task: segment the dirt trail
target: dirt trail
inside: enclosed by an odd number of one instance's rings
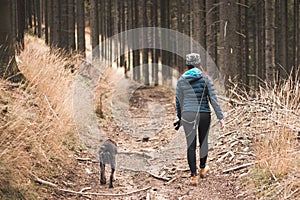
[[[174,95],[172,91],[166,88],[160,87],[146,87],[132,84],[129,80],[122,78],[122,72],[114,70],[110,70],[102,81],[104,81],[98,89],[99,97],[102,93],[101,104],[101,108],[105,118],[100,120],[100,127],[107,135],[115,140],[118,144],[119,154],[117,158],[117,163],[116,180],[114,183],[114,189],[109,189],[107,185],[100,185],[99,176],[99,164],[96,157],[86,161],[77,161],[74,171],[64,175],[62,182],[69,188],[75,191],[79,191],[84,188],[90,187],[85,196],[72,193],[60,191],[55,191],[53,195],[60,199],[64,198],[67,199],[242,199],[238,196],[240,188],[235,184],[236,176],[222,173],[223,167],[214,159],[219,152],[213,148],[214,143],[210,144],[210,148],[208,164],[211,168],[211,174],[206,178],[200,180],[200,184],[197,187],[189,185],[190,177],[186,156],[186,145],[183,130],[175,131],[172,124],[176,119],[175,114]],[[87,152],[78,154],[78,156],[84,158],[92,156]],[[93,194],[87,194],[91,193],[112,194],[105,196],[100,196]],[[132,194],[126,194],[137,190],[143,190]],[[108,178],[110,168],[107,171]]]

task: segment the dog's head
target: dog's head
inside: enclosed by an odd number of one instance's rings
[[[116,142],[113,140],[109,138],[109,139],[106,140],[112,143],[116,146],[118,146]]]

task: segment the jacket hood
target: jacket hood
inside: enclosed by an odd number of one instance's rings
[[[183,78],[189,82],[190,83],[191,83],[198,80],[202,77],[202,71],[198,68],[193,68],[188,70],[182,75],[182,79]]]

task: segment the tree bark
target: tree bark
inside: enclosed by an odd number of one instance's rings
[[[265,11],[266,15],[265,20],[265,32],[266,50],[265,48],[266,56],[265,60],[266,70],[266,80],[268,83],[272,83],[274,79],[275,58],[274,45],[275,38],[274,29],[275,25],[274,24],[274,0],[268,0],[270,1],[265,1]]]
[[[217,17],[218,8],[215,4],[215,0],[207,0],[206,3],[206,29],[207,27],[206,34],[206,49],[208,56],[207,55],[206,69],[209,75],[214,76],[215,72],[215,67],[217,63],[217,21],[216,23]]]
[[[138,49],[133,52],[133,56],[134,76],[134,80],[138,82],[140,82],[140,50]],[[140,17],[139,10],[140,9],[139,2],[141,1],[137,0],[132,1],[134,2],[135,11],[134,16],[134,22],[135,28],[138,28],[139,26],[140,21],[139,18]],[[134,38],[135,38],[133,42],[135,43],[134,46],[137,47],[139,43],[139,35],[136,30],[134,33]]]
[[[98,23],[97,18],[98,20],[98,15],[97,0],[91,0],[90,3],[90,19],[91,35],[92,51],[92,55],[93,59],[95,58],[99,58],[99,40]]]
[[[60,3],[59,5],[61,13],[60,11],[60,15],[59,19],[60,31],[60,41],[58,47],[63,48],[65,50],[69,49],[68,48],[68,35],[69,37],[68,30],[69,32],[68,23],[68,14],[69,16],[68,9],[68,2],[65,0],[63,1],[59,1]]]
[[[84,4],[84,0],[77,0],[77,6],[76,4],[77,12],[77,46],[77,50],[84,55],[85,55],[85,48],[86,50],[85,43],[85,19]]]
[[[224,0],[220,6],[220,18],[221,22],[220,33],[220,41],[221,45],[220,56],[220,62],[219,64],[222,75],[225,77],[225,86],[228,87],[228,83],[229,78],[234,80],[238,80],[239,75],[238,64],[238,58],[237,58],[239,47],[238,49],[239,43],[239,37],[237,33],[238,29],[238,25],[237,21],[238,17],[238,12],[237,5],[235,0]]]
[[[76,50],[75,39],[75,6],[75,0],[68,0],[68,14],[67,18],[68,22],[68,50],[71,51]]]
[[[60,18],[59,1],[57,0],[51,0],[52,2],[52,4],[51,9],[52,7],[51,14],[52,12],[51,17],[53,19],[50,19],[52,23],[51,22],[52,26],[50,30],[50,46],[55,48],[56,46],[57,48],[60,42],[60,23],[59,25]]]
[[[300,43],[300,39],[299,22],[299,0],[294,0],[294,29],[293,40],[293,44],[295,44],[293,47],[293,65],[292,65],[294,70],[292,72],[291,70],[288,72],[292,73],[292,77],[295,78],[296,76],[296,69],[299,69],[300,65]]]
[[[18,42],[17,46],[18,48],[18,52],[22,51],[24,48],[24,38],[25,22],[26,18],[25,17],[25,0],[19,0],[17,1],[18,23],[18,29],[17,42]]]
[[[149,49],[147,48],[149,40],[148,35],[148,33],[145,28],[143,31],[142,41],[143,45],[143,51],[142,49],[143,54],[142,58],[143,60],[142,67],[143,71],[144,83],[146,85],[150,85],[149,76],[149,62],[148,55]],[[143,18],[142,16],[143,21],[142,23],[143,27],[148,27],[149,18],[148,13],[148,7],[147,0],[144,0],[143,3],[142,7],[143,9]]]
[[[16,35],[12,33],[12,20],[11,15],[12,9],[10,6],[11,1],[7,0],[4,0],[0,2],[0,54],[0,77],[14,82],[18,82],[23,80],[23,77],[18,68],[15,59],[15,54],[14,47],[13,38]]]

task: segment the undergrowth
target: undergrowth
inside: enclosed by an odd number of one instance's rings
[[[241,130],[247,134],[254,135],[253,147],[256,158],[256,163],[251,169],[246,181],[246,188],[249,196],[253,195],[257,198],[262,199],[299,199],[300,195],[300,178],[299,174],[300,168],[300,157],[299,152],[300,148],[299,144],[300,124],[299,118],[300,114],[300,77],[296,75],[294,79],[290,78],[286,80],[282,80],[280,84],[275,84],[266,88],[261,87],[257,93],[255,98],[248,96],[246,92],[232,91],[232,95],[236,97],[247,114],[243,123],[248,125],[239,127],[246,127]],[[242,93],[244,95],[238,95]]]
[[[17,59],[19,68],[26,78],[26,83],[22,85],[8,82],[4,80],[0,80],[0,187],[0,199],[37,199],[47,195],[52,191],[39,187],[35,181],[35,177],[43,178],[45,180],[56,182],[55,179],[61,176],[66,169],[67,171],[73,160],[69,158],[74,152],[83,150],[79,144],[75,126],[72,117],[72,85],[75,78],[76,70],[80,57],[76,55],[69,55],[60,50],[51,50],[39,39],[27,35],[24,50]]]

